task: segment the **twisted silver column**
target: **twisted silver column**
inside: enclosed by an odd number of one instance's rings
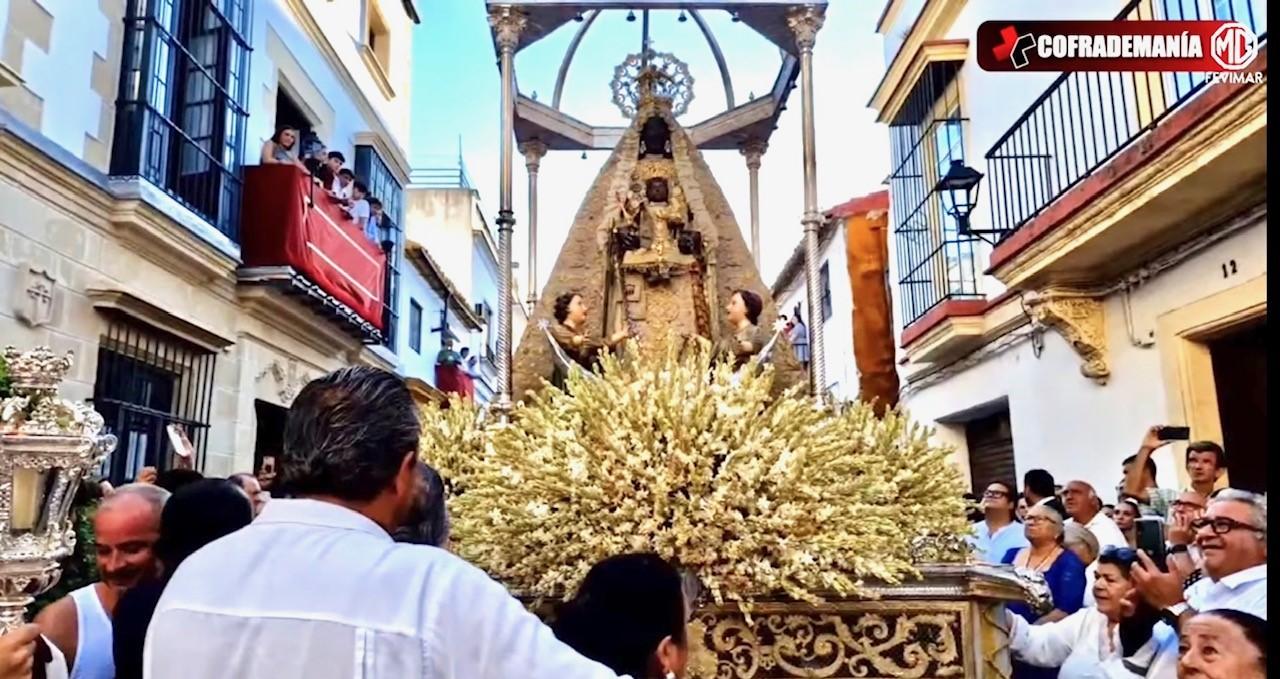
[[[805,274],[808,300],[810,359],[809,379],[811,392],[818,404],[825,404],[827,399],[826,388],[827,384],[819,266],[820,249],[819,232],[823,219],[817,204],[815,120],[814,112],[813,49],[817,34],[824,22],[824,9],[810,6],[797,8],[788,14],[788,24],[795,37],[800,58],[804,171],[804,213],[802,221],[804,228]]]
[[[489,18],[499,48],[502,87],[501,102],[500,188],[499,193],[498,240],[499,275],[498,296],[497,397],[494,406],[500,417],[505,421],[513,407],[511,386],[512,364],[512,236],[515,220],[512,205],[513,140],[514,136],[514,55],[527,20],[523,13],[509,6],[491,8]]]
[[[547,152],[548,148],[542,141],[536,139],[520,143],[519,150],[524,157],[528,174],[529,221],[527,271],[528,293],[527,297],[528,313],[532,315],[538,298],[537,253],[538,205],[538,175],[541,160]]]

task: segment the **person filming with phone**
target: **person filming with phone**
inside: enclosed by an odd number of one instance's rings
[[[1156,488],[1156,468],[1150,457],[1157,449],[1174,441],[1184,441],[1190,439],[1189,427],[1156,425],[1148,429],[1137,453],[1124,461],[1124,483],[1121,492],[1122,497],[1133,497],[1157,516],[1170,519],[1170,507],[1177,495],[1173,490]],[[1211,441],[1197,441],[1187,444],[1185,463],[1191,486],[1184,490],[1193,490],[1206,498],[1212,494],[1215,486],[1225,470],[1225,453],[1219,445]]]
[[[1227,488],[1210,501],[1204,516],[1191,522],[1196,545],[1202,555],[1204,577],[1184,589],[1184,580],[1190,573],[1173,560],[1163,567],[1145,553],[1140,553],[1140,564],[1134,567],[1134,581],[1139,591],[1151,605],[1163,609],[1171,620],[1184,622],[1197,612],[1225,608],[1247,612],[1265,620],[1267,616],[1267,510],[1265,497],[1246,491]]]

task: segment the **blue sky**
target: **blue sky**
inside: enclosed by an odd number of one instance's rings
[[[497,209],[500,81],[482,0],[432,0],[421,7],[423,23],[416,29],[414,51],[413,114],[409,155],[416,168],[456,157],[460,139],[467,167],[484,200],[486,214],[492,221]],[[873,27],[883,3],[871,0],[833,0],[817,42],[815,61],[819,202],[823,209],[876,189],[888,173],[887,133],[866,105],[884,70],[882,44]],[[769,285],[802,236],[803,188],[799,88],[795,89],[761,167],[762,274]],[[615,66],[640,48],[640,22],[627,22],[625,10],[603,14],[582,42],[568,76],[561,109],[591,124],[621,125],[626,122],[610,101],[609,83]],[[540,175],[539,274],[544,283],[584,194],[608,154],[602,151],[589,153],[553,152],[543,161]],[[652,13],[653,49],[671,52],[690,65],[696,98],[681,122],[689,126],[725,110],[725,96],[711,52],[693,21],[679,23],[675,12]],[[777,48],[742,23],[733,23],[723,11],[704,12],[727,58],[737,103],[769,90],[781,60]],[[516,67],[520,91],[549,103],[562,56],[579,24],[571,23],[518,53]],[[749,196],[744,159],[735,151],[703,152],[732,207],[745,236],[749,234]],[[522,261],[527,250],[527,181],[522,157],[515,157],[516,260]]]

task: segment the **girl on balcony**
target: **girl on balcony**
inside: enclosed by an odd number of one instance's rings
[[[272,137],[263,144],[260,161],[262,165],[277,164],[284,164],[293,165],[304,172],[309,172],[305,164],[296,157],[293,150],[297,145],[299,135],[297,129],[289,126],[282,126]]]

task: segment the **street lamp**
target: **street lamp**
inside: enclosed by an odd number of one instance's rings
[[[958,233],[962,235],[970,235],[969,216],[977,200],[977,187],[984,175],[976,170],[964,164],[962,160],[952,160],[949,170],[938,182],[934,190],[941,195],[944,211],[956,220]]]

